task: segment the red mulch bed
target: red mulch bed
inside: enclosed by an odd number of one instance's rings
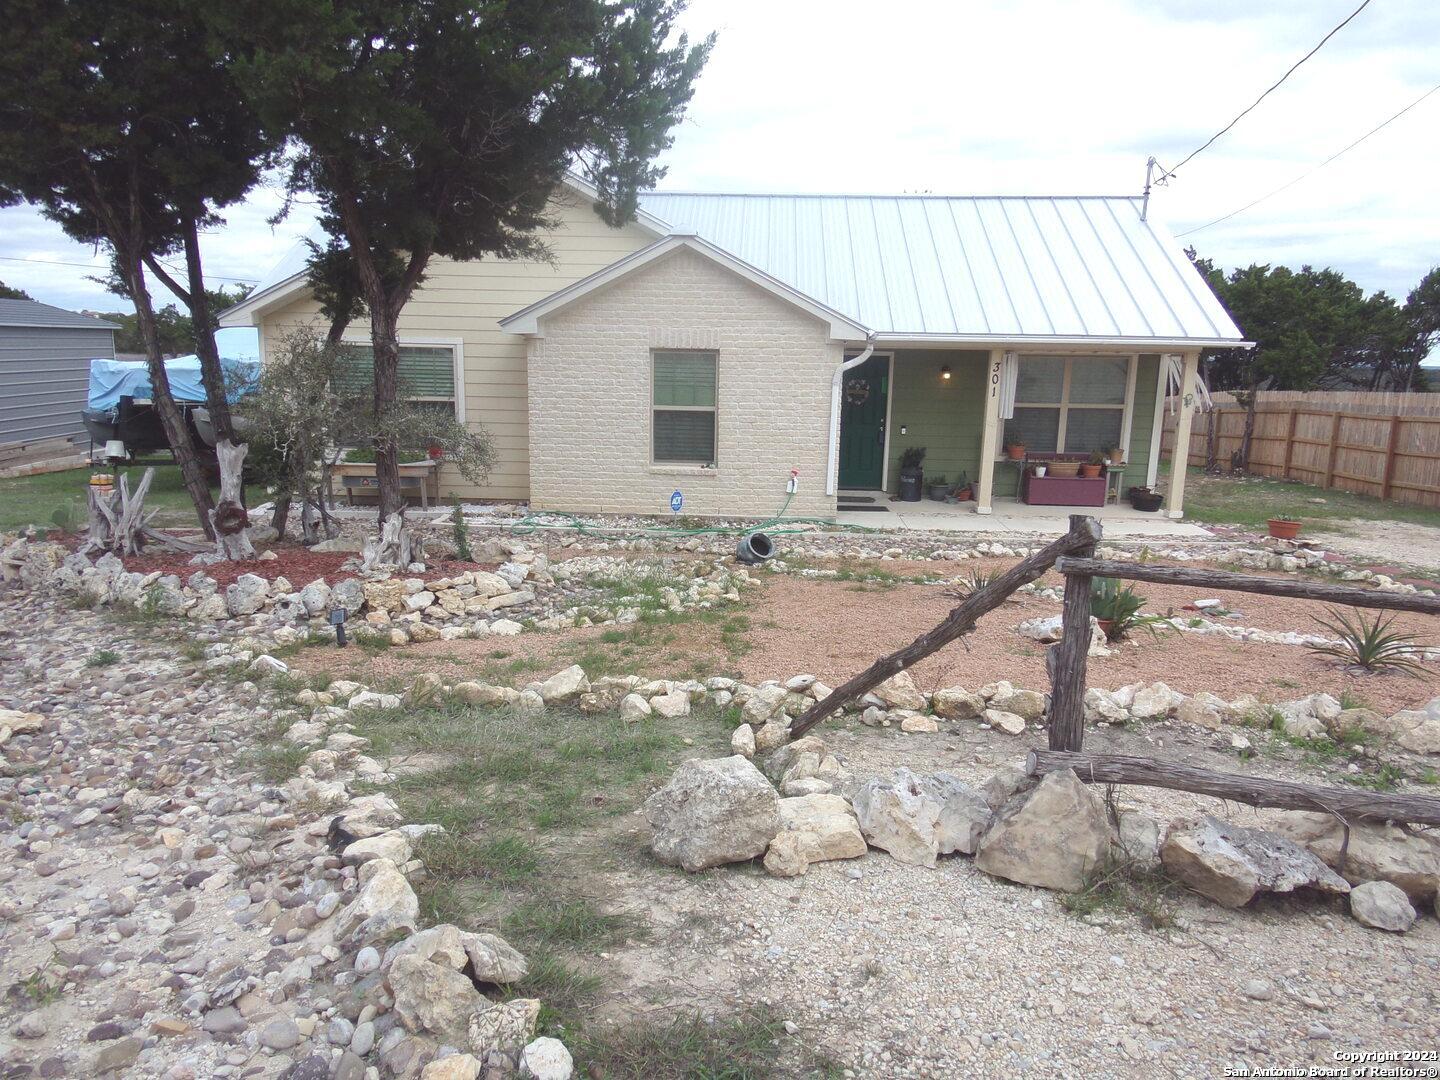
[[[278,558],[273,559],[218,563],[208,566],[191,566],[192,553],[159,553],[123,559],[127,570],[143,573],[158,571],[176,574],[184,580],[198,570],[202,570],[222,587],[234,582],[242,574],[251,573],[270,580],[283,576],[298,588],[320,577],[331,583],[357,575],[343,569],[341,565],[356,555],[350,552],[312,552],[299,543],[279,543],[270,548]],[[478,569],[493,570],[497,564],[455,561],[426,562],[425,579],[454,576]]]

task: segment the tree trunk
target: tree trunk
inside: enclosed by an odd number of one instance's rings
[[[184,220],[184,244],[189,288],[186,298],[192,321],[207,406],[218,443],[226,440],[236,442],[226,393],[225,376],[215,341],[213,316],[204,283],[196,217],[188,214]]]
[[[272,512],[271,527],[276,533],[276,540],[282,542],[285,538],[289,513],[292,497],[290,492],[286,491],[277,492]]]
[[[378,307],[372,301],[372,344],[374,363],[374,382],[373,409],[377,421],[383,421],[395,406],[398,398],[398,319],[388,317],[383,304]],[[378,519],[383,524],[402,507],[398,468],[398,450],[393,439],[383,437],[376,440],[376,476],[379,506]]]
[[[151,300],[144,278],[143,264],[138,253],[127,253],[123,259],[127,286],[137,313],[137,322],[145,344],[147,365],[151,379],[153,400],[181,473],[184,485],[194,504],[201,527],[210,539],[214,539],[210,516],[213,506],[210,490],[201,468],[198,455],[182,414],[173,397],[161,353]]]
[[[89,526],[86,541],[77,549],[82,555],[94,551],[108,551],[122,556],[140,554],[150,542],[177,551],[199,552],[204,548],[158,532],[147,524],[154,513],[144,514],[144,500],[154,476],[154,468],[147,468],[134,491],[129,490],[128,475],[120,475],[116,487],[107,493],[93,485],[87,488]]]
[[[1327,812],[1345,821],[1391,821],[1440,827],[1440,799],[1432,796],[1383,794],[1356,787],[1337,788],[1254,776],[1230,774],[1138,756],[1080,753],[1040,750],[1029,753],[1025,769],[1032,777],[1072,768],[1079,779],[1086,783],[1131,784],[1190,792],[1258,807]]]
[[[972,630],[980,617],[1000,606],[1016,589],[1041,577],[1063,555],[1092,549],[1101,537],[1101,525],[1096,519],[1073,514],[1071,531],[1010,569],[988,585],[975,591],[949,613],[946,619],[908,645],[877,660],[864,671],[844,683],[824,699],[809,707],[791,727],[791,740],[802,736],[826,717],[896,674]]]
[[[413,562],[424,562],[423,543],[419,536],[405,527],[403,513],[396,513],[382,523],[380,537],[372,537],[366,540],[362,557],[362,572],[383,568],[406,568]]]
[[[216,541],[217,552],[227,560],[236,561],[255,558],[255,551],[249,535],[248,516],[242,504],[243,480],[243,464],[248,448],[247,444],[238,444],[226,439],[218,441],[216,447],[221,477],[221,499],[210,515]]]

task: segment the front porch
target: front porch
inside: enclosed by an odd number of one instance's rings
[[[1042,484],[1021,484],[1045,456],[1063,455],[1073,459],[1121,452],[1124,466],[1108,479],[1115,490],[1160,487],[1160,434],[1168,368],[1183,373],[1183,425],[1188,429],[1199,352],[1174,354],[1179,364],[1158,353],[1122,352],[1110,348],[1049,345],[976,349],[907,348],[877,349],[867,361],[845,372],[841,393],[837,489],[839,521],[880,524],[879,518],[906,518],[907,527],[964,528],[953,522],[969,517],[978,531],[1037,531],[1040,521],[1064,523],[1072,511],[1092,512],[1140,535],[1158,535],[1157,522],[1179,520],[1183,511],[1184,474],[1171,463],[1164,505],[1159,513],[1136,512],[1128,503],[1099,505],[1104,480],[1083,480],[1069,487],[1053,476]],[[923,499],[920,503],[888,501],[899,492],[905,452],[923,450],[924,485],[969,486],[972,498],[957,505]],[[884,513],[853,509],[856,496],[886,508]],[[1025,447],[1017,459],[1006,448],[1019,444]],[[1064,494],[1077,496],[1069,505],[1059,505]]]
[[[863,510],[840,508],[835,519],[838,524],[897,530],[1052,536],[1068,531],[1070,513],[1079,512],[1101,519],[1108,539],[1164,538],[1169,539],[1202,539],[1212,536],[1203,527],[1167,517],[1163,512],[1141,512],[1126,504],[1082,508],[1059,506],[1028,505],[1011,498],[995,498],[990,515],[977,514],[975,503],[946,503],[925,499],[919,502],[891,501],[895,496],[878,490],[845,492],[854,499],[871,499],[862,505],[884,508]]]

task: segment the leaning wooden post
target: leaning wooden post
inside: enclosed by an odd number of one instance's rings
[[[1082,745],[1084,720],[1083,703],[1086,687],[1087,658],[1091,640],[1091,576],[1071,573],[1065,576],[1061,640],[1050,648],[1047,654],[1047,666],[1050,670],[1052,685],[1049,727],[1049,746],[1051,750],[1079,751]],[[1070,516],[1072,534],[1082,529],[1087,517],[1079,514]],[[1075,557],[1088,558],[1093,555],[1096,543],[1090,542],[1085,554]],[[1095,522],[1095,535],[1099,536],[1100,524]]]
[[[808,708],[792,725],[790,735],[792,740],[802,736],[822,720],[883,682],[973,630],[979,618],[998,607],[1017,589],[1038,579],[1063,556],[1082,549],[1092,550],[1100,537],[1100,525],[1096,519],[1081,515],[1071,517],[1071,530],[1015,565],[988,585],[974,591],[939,624],[918,637],[908,645],[876,660],[866,669]]]

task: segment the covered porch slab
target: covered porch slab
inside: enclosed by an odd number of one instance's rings
[[[950,504],[927,500],[919,502],[889,502],[890,496],[878,491],[853,493],[875,499],[873,505],[886,507],[884,511],[857,511],[841,509],[834,518],[838,524],[911,531],[942,531],[1043,536],[1056,536],[1068,530],[1070,512],[1083,513],[1101,519],[1106,539],[1208,539],[1212,534],[1200,526],[1167,517],[1163,512],[1148,513],[1135,510],[1127,505],[1109,505],[1102,507],[1033,506],[1007,499],[994,499],[992,514],[976,515],[974,503]]]

